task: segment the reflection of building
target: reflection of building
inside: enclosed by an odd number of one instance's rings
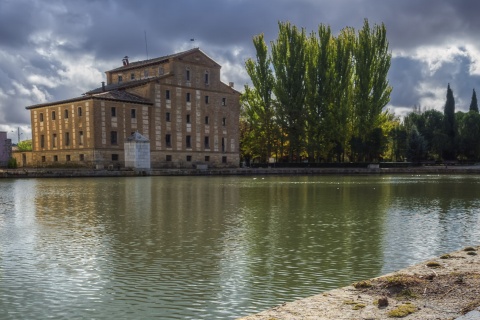
[[[8,160],[9,160],[11,156],[12,148],[11,139],[7,139],[7,132],[0,132],[0,167],[4,167],[8,165]]]
[[[184,52],[148,60],[130,63],[127,56],[123,60],[123,66],[106,72],[107,83],[77,98],[26,107],[31,112],[33,160],[35,166],[50,165],[124,165],[124,141],[136,131],[150,140],[151,167],[191,167],[197,164],[212,166],[239,166],[239,92],[233,89],[233,83],[227,85],[220,81],[220,66],[199,49],[195,48]]]

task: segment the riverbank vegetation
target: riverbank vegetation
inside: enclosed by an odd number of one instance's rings
[[[384,24],[371,26],[366,19],[362,28],[357,31],[350,27],[344,28],[337,36],[333,35],[330,27],[322,24],[316,32],[309,33],[289,23],[279,22],[278,37],[267,46],[263,33],[254,37],[253,42],[256,52],[256,58],[246,60],[246,68],[253,85],[246,85],[241,99],[242,111],[240,126],[242,159],[266,164],[272,158],[279,162],[337,162],[357,162],[400,161],[421,162],[465,160],[480,161],[480,120],[475,90],[473,94],[469,112],[455,112],[455,101],[449,84],[443,113],[434,109],[422,111],[417,107],[402,120],[385,108],[389,101],[392,89],[387,79],[391,58]]]

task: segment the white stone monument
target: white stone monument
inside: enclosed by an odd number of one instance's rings
[[[128,168],[139,169],[143,170],[151,168],[150,155],[150,141],[145,137],[136,131],[128,138],[124,144],[125,160],[125,167]]]

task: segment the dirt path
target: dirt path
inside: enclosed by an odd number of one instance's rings
[[[330,291],[311,297],[278,306],[255,315],[245,317],[240,320],[287,320],[355,319],[392,319],[396,318],[413,319],[456,319],[480,306],[480,246],[468,248],[438,257],[393,273],[373,279],[358,282],[346,287]]]

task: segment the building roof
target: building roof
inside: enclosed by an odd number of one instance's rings
[[[113,90],[111,91],[102,92],[97,94],[85,95],[81,97],[72,98],[72,99],[63,100],[52,102],[27,106],[26,109],[33,109],[48,106],[52,106],[56,105],[82,101],[91,99],[115,101],[132,103],[143,104],[147,104],[152,105],[152,102],[144,98],[122,90]]]
[[[126,82],[107,84],[109,85],[102,83],[104,84],[100,87],[96,88],[85,93],[83,94],[86,95],[93,95],[105,92],[117,90],[124,90],[124,89],[142,85],[152,80],[152,78],[147,78],[145,79],[128,81]]]
[[[156,58],[128,63],[129,64],[107,71],[106,72],[106,73],[111,72],[115,72],[124,71],[135,68],[156,64],[163,62],[164,62],[190,54],[194,52],[200,52],[206,56],[218,65],[217,63],[197,47],[192,49],[177,53]]]
[[[173,75],[172,73],[167,73],[160,76],[154,76],[138,80],[127,81],[119,83],[105,84],[95,89],[86,92],[83,96],[70,99],[51,102],[27,106],[26,109],[33,109],[47,106],[51,106],[87,100],[89,99],[112,100],[133,103],[154,105],[150,100],[125,91],[125,89],[143,85],[154,80],[169,77]],[[200,52],[217,65],[220,66],[212,59],[197,47],[192,49],[177,53],[157,58],[134,62],[128,64],[118,68],[106,72],[110,72],[125,71],[131,69],[154,64],[164,61],[166,62],[172,59],[178,59],[195,52]],[[237,91],[232,88],[233,91],[237,92]]]

